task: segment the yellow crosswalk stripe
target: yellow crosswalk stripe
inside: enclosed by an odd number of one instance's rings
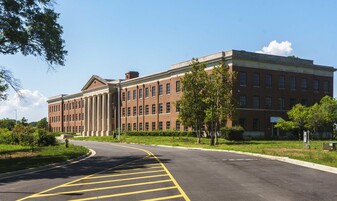
[[[64,187],[76,186],[91,185],[95,184],[110,183],[122,181],[126,181],[135,180],[151,178],[162,177],[166,177],[169,175],[165,174],[161,174],[159,175],[155,175],[147,176],[137,177],[121,179],[111,180],[100,181],[96,182],[92,182],[78,183],[61,186]]]
[[[100,176],[96,176],[88,178],[87,179],[87,180],[92,179],[106,178],[113,177],[127,176],[130,175],[145,174],[154,173],[161,172],[165,172],[165,170],[164,169],[160,170],[148,171],[134,172],[130,173],[114,174]]]
[[[156,201],[165,200],[177,198],[183,197],[183,195],[175,195],[171,196],[169,196],[163,197],[149,199],[143,200],[140,201]]]
[[[165,180],[163,180],[148,182],[139,183],[120,185],[116,186],[112,186],[96,188],[79,190],[69,191],[61,192],[46,194],[40,194],[32,197],[32,198],[41,197],[55,196],[60,195],[64,195],[78,193],[88,192],[104,190],[121,188],[138,186],[156,184],[169,182],[173,182],[169,179]]]
[[[135,191],[123,193],[107,195],[91,197],[87,198],[78,199],[70,200],[71,201],[84,201],[91,200],[102,199],[116,197],[131,195],[144,193],[160,191],[168,190],[177,188],[176,186],[172,186],[170,187],[158,188],[145,190]]]

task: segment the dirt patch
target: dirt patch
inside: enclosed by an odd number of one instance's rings
[[[18,158],[30,157],[37,156],[37,153],[31,152],[16,152],[18,153],[6,154],[2,154],[0,155],[0,159]]]

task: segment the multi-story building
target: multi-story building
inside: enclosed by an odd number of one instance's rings
[[[138,72],[129,72],[125,74],[125,79],[104,79],[96,75],[92,76],[79,93],[70,95],[63,95],[52,97],[48,100],[49,108],[48,116],[49,122],[49,127],[51,131],[82,133],[82,135],[109,135],[119,127],[123,130],[188,130],[178,121],[179,107],[179,100],[182,94],[180,80],[189,69],[192,61],[185,61],[171,66],[169,70],[155,74],[139,77]],[[207,63],[205,70],[210,71],[223,60],[229,66],[231,71],[237,72],[237,81],[233,88],[233,95],[237,101],[237,109],[233,119],[227,125],[240,124],[245,128],[245,134],[253,136],[272,136],[279,135],[279,131],[274,128],[274,124],[281,118],[286,119],[286,113],[294,105],[298,103],[312,105],[326,95],[333,96],[333,74],[335,70],[333,67],[314,64],[312,60],[261,54],[242,51],[231,50],[198,58],[199,62]]]

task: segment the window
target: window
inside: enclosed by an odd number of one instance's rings
[[[159,122],[158,128],[159,130],[163,130],[163,122]]]
[[[268,96],[269,97],[265,97],[265,109],[271,109],[272,107],[272,98]]]
[[[133,131],[136,131],[137,129],[137,124],[135,123],[133,123]]]
[[[130,116],[131,114],[130,107],[127,108],[128,112],[127,110],[127,116]]]
[[[143,124],[141,123],[139,123],[139,131],[142,131],[143,129]]]
[[[253,96],[252,102],[253,100],[252,104],[253,102],[253,108],[258,109],[260,106],[260,102],[259,104],[260,100],[260,97],[258,96]]]
[[[156,87],[154,86],[152,86],[152,97],[156,96]]]
[[[170,130],[170,121],[166,121],[166,130]]]
[[[279,104],[279,108],[280,110],[284,110],[285,108],[284,98],[279,98],[278,100]]]
[[[307,90],[307,86],[308,88],[307,83],[307,79],[303,78],[301,80],[301,86],[302,90]]]
[[[149,105],[146,105],[145,108],[145,115],[149,115]]]
[[[178,100],[176,103],[176,112],[180,112],[180,102]]]
[[[308,104],[308,100],[306,99],[301,99],[301,103],[302,105],[307,106]]]
[[[139,99],[142,99],[143,97],[143,89],[139,89]]]
[[[178,121],[176,121],[176,130],[180,130],[180,122]]]
[[[167,102],[166,105],[166,113],[170,113],[170,102]]]
[[[152,114],[156,114],[156,105],[154,104],[152,104]]]
[[[149,88],[147,86],[145,89],[145,97],[148,98],[149,96]]]
[[[253,73],[253,87],[259,87],[260,85],[260,77],[259,73]]]
[[[290,90],[296,90],[296,78],[294,77],[290,77]]]
[[[323,91],[325,92],[329,92],[329,81],[324,81],[323,84]]]
[[[240,96],[239,99],[239,105],[241,108],[245,108],[247,106],[246,103],[246,96]]]
[[[270,74],[266,74],[265,79],[265,87],[267,88],[271,88],[272,86],[272,75]]]
[[[127,100],[130,100],[130,91],[128,91],[127,94]]]
[[[139,106],[139,115],[143,115],[143,106]]]
[[[128,131],[132,130],[131,129],[131,125],[132,124],[128,123]]]
[[[133,99],[134,101],[137,97],[136,98],[137,94],[136,90],[133,90]]]
[[[315,80],[317,79],[313,80],[313,89],[314,91],[318,91],[319,89],[319,80]]]
[[[280,77],[279,75],[279,89],[285,89],[285,76],[281,75]]]
[[[259,119],[255,118],[253,120],[253,131],[258,131],[259,129]]]
[[[135,105],[133,108],[133,116],[136,116],[137,114],[137,109]]]
[[[180,89],[181,85],[180,87],[180,81],[176,81],[176,92],[180,92],[181,88]]]
[[[166,94],[170,94],[170,83],[167,83],[166,86]]]
[[[246,86],[247,80],[247,73],[245,72],[239,72],[239,78],[240,86]]]
[[[152,130],[156,130],[156,122],[152,122]]]
[[[292,109],[292,108],[295,104],[295,99],[294,98],[290,98],[289,101],[289,108]]]
[[[159,86],[158,92],[159,90],[159,95],[163,95],[163,87],[164,86],[160,85]]]
[[[145,125],[145,130],[148,131],[149,129],[149,122],[146,122]]]
[[[163,112],[163,104],[161,103],[160,102],[158,107],[159,111],[159,114],[162,114]]]
[[[246,125],[246,120],[244,118],[240,118],[239,121],[239,125],[245,129]]]

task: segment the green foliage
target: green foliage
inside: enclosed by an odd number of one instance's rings
[[[10,131],[6,128],[0,128],[0,144],[12,144],[12,138],[11,131]]]
[[[54,65],[64,65],[65,59],[67,52],[64,48],[64,41],[61,37],[63,32],[62,27],[57,22],[59,14],[53,11],[53,0],[2,0],[0,3],[0,54],[12,54],[21,53],[26,56],[29,55],[38,56],[45,60],[52,69]],[[8,95],[6,92],[10,85],[17,93],[20,88],[20,82],[14,78],[13,74],[7,69],[0,67],[0,100],[5,100]]]
[[[207,66],[203,63],[199,63],[197,60],[193,59],[191,65],[190,72],[186,73],[182,79],[182,88],[183,94],[180,101],[179,100],[180,106],[179,118],[184,126],[193,126],[198,133],[198,140],[200,140],[200,135],[202,126],[206,115],[205,111],[207,107],[206,103],[205,98],[207,91],[207,74],[204,69]]]
[[[124,134],[126,134],[126,136],[164,136],[181,137],[196,137],[196,132],[188,131],[128,131]]]
[[[55,136],[51,133],[49,133],[45,130],[43,129],[39,129],[37,132],[38,136],[37,141],[37,145],[40,146],[52,146],[56,145],[56,140]]]
[[[13,119],[3,118],[5,119],[1,119],[0,122],[0,128],[5,128],[9,130],[12,130],[14,127],[16,123],[17,122]]]
[[[48,130],[48,125],[47,118],[43,118],[37,122],[36,127],[40,129]]]
[[[234,126],[232,127],[222,127],[221,129],[221,133],[223,137],[227,140],[236,141],[242,141],[243,139],[243,135],[244,131],[243,127],[239,126]]]

